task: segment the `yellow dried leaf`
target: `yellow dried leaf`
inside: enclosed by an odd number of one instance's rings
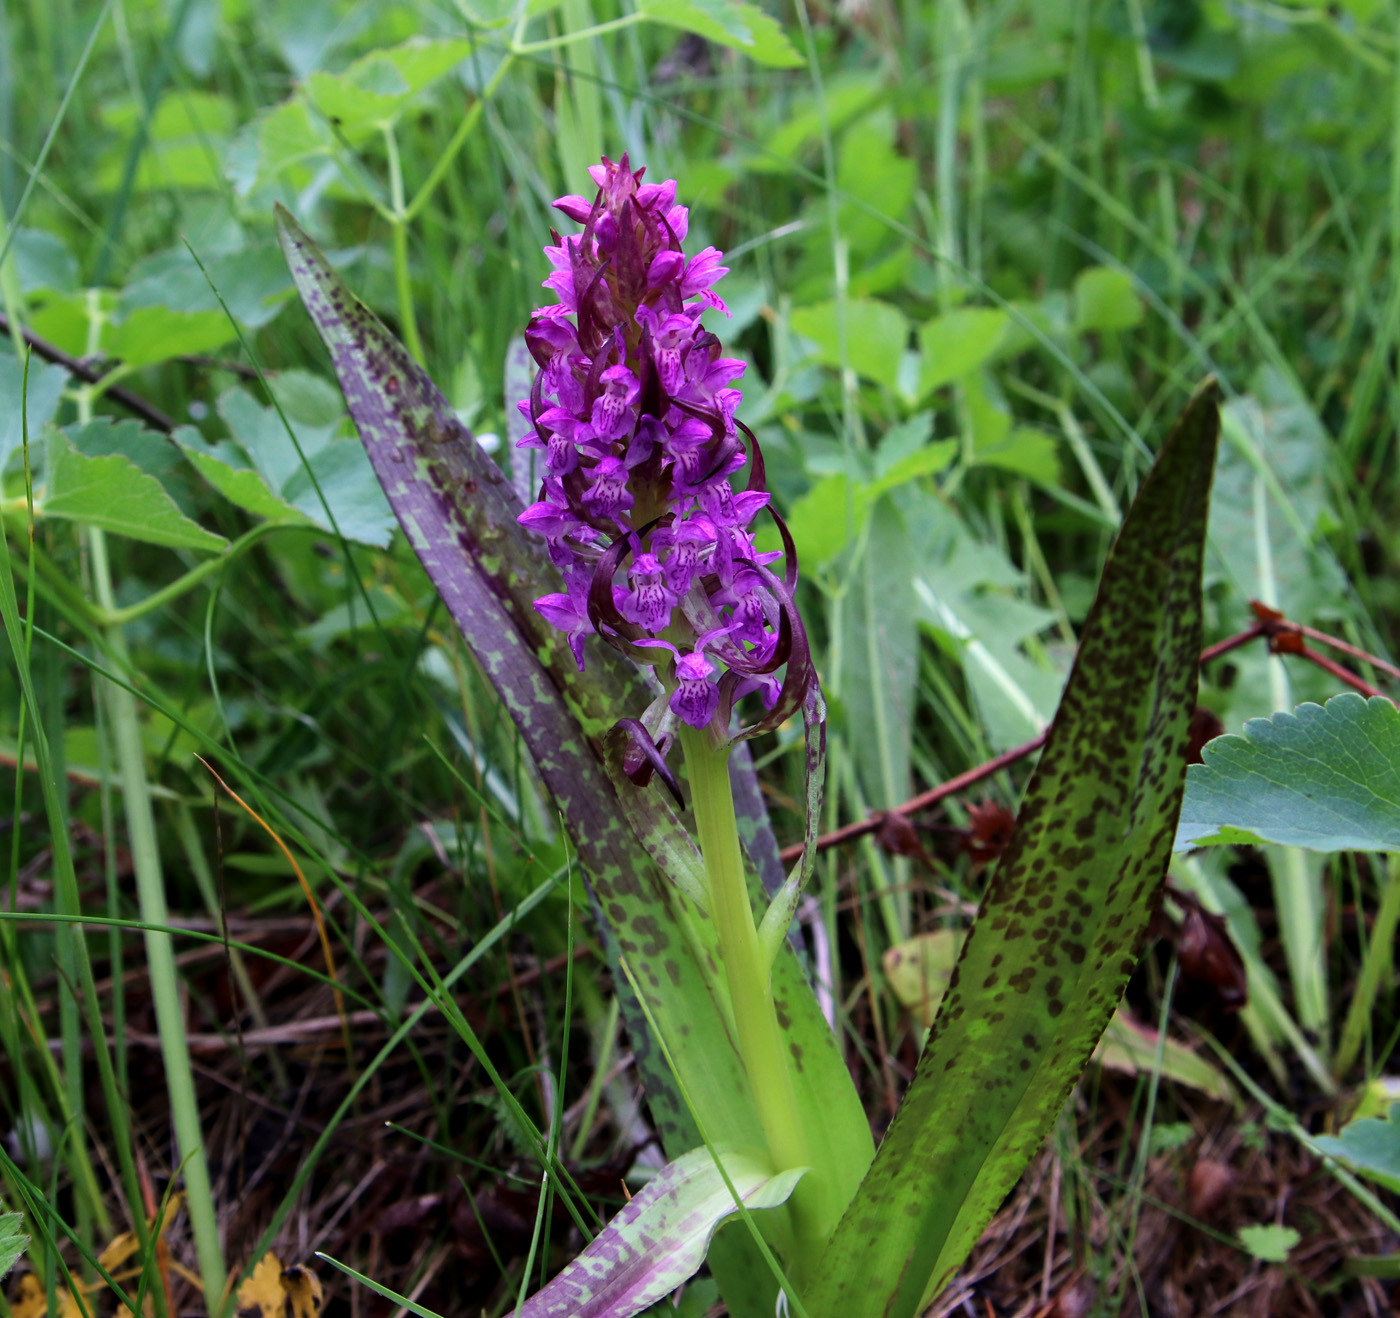
[[[252,1275],[241,1284],[237,1293],[239,1318],[286,1318],[290,1308],[291,1318],[318,1318],[324,1294],[319,1279],[310,1269],[297,1265],[285,1268],[275,1254],[269,1251],[254,1268]]]
[[[115,1273],[121,1265],[137,1253],[139,1242],[134,1232],[126,1231],[116,1236],[98,1256],[98,1261],[109,1273]],[[171,1195],[165,1206],[157,1236],[161,1238],[165,1235],[181,1205],[183,1198],[181,1192]]]
[[[31,1272],[21,1276],[11,1295],[10,1302],[12,1318],[48,1318],[47,1298],[44,1286],[37,1275]],[[84,1318],[83,1311],[66,1288],[60,1286],[55,1289],[58,1308],[56,1318]]]
[[[308,1268],[299,1265],[285,1269],[282,1276],[282,1285],[291,1303],[292,1318],[318,1318],[323,1298],[322,1285],[317,1275]]]
[[[239,1318],[283,1318],[285,1307],[285,1294],[281,1286],[282,1264],[274,1252],[269,1251],[258,1263],[249,1277],[239,1286],[237,1294]]]

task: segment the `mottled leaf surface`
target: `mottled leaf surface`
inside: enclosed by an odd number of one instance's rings
[[[299,290],[333,357],[338,377],[372,463],[413,548],[499,693],[566,820],[587,874],[611,953],[625,955],[703,1125],[734,1148],[764,1148],[734,1040],[712,922],[659,868],[634,829],[647,827],[647,802],[655,802],[653,855],[663,856],[675,841],[658,784],[639,791],[610,768],[603,740],[618,716],[639,714],[653,697],[634,666],[600,644],[590,644],[587,673],[580,674],[561,635],[539,617],[531,602],[552,586],[541,580],[542,548],[515,521],[522,506],[508,478],[465,430],[429,379],[381,324],[351,295],[309,239],[283,214],[280,237]],[[843,1059],[790,949],[784,947],[774,967],[774,994],[819,1175],[813,1176],[833,1222],[863,1176],[873,1150],[867,1124]],[[646,1081],[654,1118],[671,1153],[696,1145],[697,1134],[640,1016],[633,1015],[628,1026]],[[745,840],[755,852],[771,848],[771,832],[751,821]],[[760,871],[782,870],[774,857],[757,863]],[[738,775],[753,780],[746,757],[737,762]],[[739,796],[757,804],[756,791],[747,786]],[[625,811],[618,792],[634,794]]]
[[[735,1152],[698,1148],[671,1163],[630,1200],[605,1229],[554,1280],[515,1311],[515,1318],[629,1318],[669,1294],[696,1272],[704,1260],[711,1238],[721,1222],[739,1208],[715,1161],[718,1153],[734,1191],[751,1212],[784,1204],[803,1173],[799,1170],[775,1174],[767,1164]]]
[[[1209,487],[1219,429],[1217,391],[1213,381],[1196,394],[1143,484],[1111,554],[1059,709],[1022,804],[1017,831],[987,889],[913,1082],[805,1300],[812,1318],[908,1317],[956,1269],[1048,1131],[1112,1014],[1133,967],[1165,874],[1180,801],[1188,720],[1195,700],[1201,625],[1200,580]]]
[[[1203,749],[1203,763],[1190,768],[1176,841],[1178,851],[1211,844],[1276,843],[1325,852],[1343,850],[1400,851],[1400,710],[1387,698],[1345,693],[1319,705],[1306,702],[1295,710],[1245,722],[1243,734],[1217,737]]]

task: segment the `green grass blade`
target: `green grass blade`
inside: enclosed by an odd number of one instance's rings
[[[1200,586],[1208,495],[1219,431],[1217,388],[1212,380],[1196,394],[1142,486],[1108,562],[1061,705],[1023,803],[1016,832],[985,897],[913,1083],[862,1187],[835,1235],[809,1298],[814,1318],[908,1317],[957,1267],[1049,1129],[1116,1006],[1131,972],[1165,873],[1185,776],[1184,741],[1196,691],[1201,625]]]

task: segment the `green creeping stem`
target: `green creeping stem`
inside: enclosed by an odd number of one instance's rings
[[[789,1052],[780,1029],[770,987],[772,958],[761,950],[748,891],[728,768],[729,750],[714,747],[708,731],[683,725],[680,733],[708,885],[710,909],[718,937],[742,1059],[776,1173],[813,1166],[788,1059]],[[809,1202],[805,1205],[801,1182],[791,1201],[798,1255],[794,1262],[800,1275],[805,1261],[816,1262],[821,1243]]]

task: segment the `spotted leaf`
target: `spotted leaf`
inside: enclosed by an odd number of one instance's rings
[[[1197,392],[1140,488],[1109,560],[1056,716],[1021,806],[1016,829],[983,899],[907,1095],[829,1249],[805,1302],[812,1318],[910,1318],[956,1269],[1046,1134],[1110,1020],[1136,960],[1165,875],[1181,801],[1189,723],[1195,700],[1201,627],[1201,576],[1208,497],[1219,430],[1218,390],[1212,381]]]

